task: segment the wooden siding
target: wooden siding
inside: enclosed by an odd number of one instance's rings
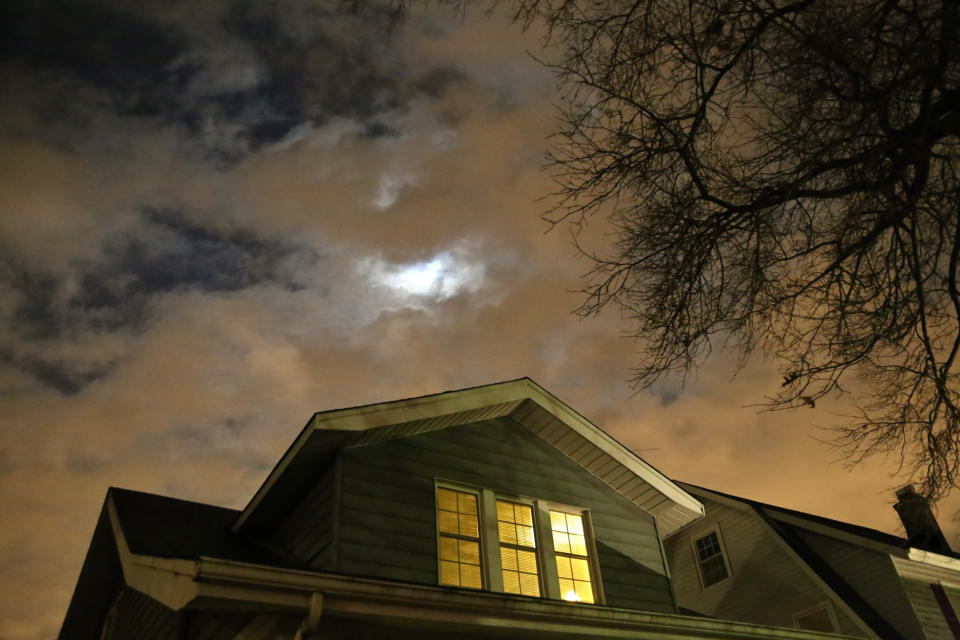
[[[954,640],[953,634],[931,588],[931,584],[940,584],[941,579],[956,581],[956,572],[950,570],[923,564],[905,559],[898,558],[894,560],[895,568],[898,572],[905,593],[922,630],[922,634],[914,636],[931,640]]]
[[[254,614],[240,611],[173,611],[161,603],[129,587],[123,587],[112,612],[108,617],[112,617],[111,631],[105,640],[231,640],[252,621]]]
[[[122,587],[114,606],[107,616],[105,623],[111,629],[105,640],[126,640],[134,638],[141,640],[178,640],[181,615],[149,597],[129,587]]]
[[[433,585],[438,583],[434,481],[438,479],[491,490],[501,494],[526,496],[589,509],[597,541],[598,560],[607,605],[673,613],[674,606],[652,517],[506,417],[345,450],[341,459],[341,501],[337,572]]]
[[[875,610],[883,616],[885,620],[905,638],[912,639],[923,638],[889,555],[878,550],[870,549],[796,526],[792,529]]]
[[[793,614],[813,607],[829,599],[829,595],[806,573],[802,565],[784,549],[760,517],[751,510],[742,510],[699,496],[706,507],[706,517],[686,527],[669,538],[665,546],[678,605],[711,616],[773,626],[793,627]],[[691,541],[708,534],[718,524],[733,576],[704,589],[701,585]],[[864,632],[835,604],[840,631],[847,635],[865,637]]]
[[[322,472],[311,488],[283,520],[273,533],[272,541],[301,560],[318,570],[334,571],[336,567],[336,547],[335,542],[337,531],[336,522],[338,491],[339,463],[336,459]]]

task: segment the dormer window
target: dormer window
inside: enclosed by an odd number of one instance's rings
[[[483,588],[480,542],[478,503],[477,494],[443,488],[439,488],[437,492],[438,534],[441,584],[479,589]]]
[[[726,559],[720,535],[719,529],[715,527],[713,531],[704,536],[692,539],[693,549],[702,586],[706,588],[725,580],[730,576],[729,566]]]
[[[495,495],[491,490],[449,486],[437,486],[437,510],[440,584],[459,587],[484,588],[505,593],[588,603],[599,602],[596,556],[586,510],[534,500]]]

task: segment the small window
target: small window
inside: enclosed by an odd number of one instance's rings
[[[480,549],[478,502],[475,494],[443,488],[437,488],[438,534],[441,584],[479,589],[483,588]]]
[[[704,536],[694,540],[694,550],[696,557],[703,587],[706,588],[722,581],[729,577],[729,573],[717,529]]]
[[[814,631],[833,632],[838,632],[840,631],[832,605],[827,601],[815,607],[796,613],[793,617],[795,628]]]
[[[555,555],[560,586],[561,597],[565,600],[591,603],[595,602],[590,569],[590,561],[582,515],[551,510],[550,515]]]

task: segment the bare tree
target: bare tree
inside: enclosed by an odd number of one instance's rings
[[[895,452],[929,497],[940,498],[956,484],[960,467],[960,404],[957,359],[960,348],[960,292],[957,285],[960,256],[960,38],[957,0],[937,2],[885,0],[520,0],[519,20],[545,17],[562,55],[555,65],[563,86],[562,126],[551,147],[560,204],[547,216],[552,222],[569,221],[577,231],[592,214],[608,215],[619,237],[608,255],[594,255],[581,314],[589,315],[616,306],[631,319],[643,353],[633,381],[642,388],[669,374],[689,374],[720,344],[739,350],[741,366],[757,348],[781,366],[784,381],[768,406],[774,410],[808,405],[857,381],[859,414],[835,431],[852,463],[877,452]]]

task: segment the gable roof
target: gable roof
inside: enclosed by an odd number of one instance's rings
[[[761,502],[688,483],[677,481],[678,485],[690,491],[701,491],[728,499],[751,507],[759,512],[786,523],[793,523],[793,527],[806,524],[823,533],[846,534],[845,538],[851,536],[855,538],[860,538],[862,543],[872,542],[889,547],[891,552],[897,549],[905,549],[909,546],[908,541],[904,538],[870,528]]]
[[[340,450],[496,418],[509,417],[654,517],[661,535],[666,535],[703,515],[703,506],[692,496],[653,467],[529,378],[514,380],[401,400],[317,413],[313,416],[236,520],[233,530],[254,530],[267,525],[302,492],[318,470],[329,464]]]
[[[111,487],[108,492],[108,499],[114,507],[125,542],[131,553],[163,558],[194,559],[206,557],[279,566],[306,567],[301,563],[293,563],[270,552],[266,548],[240,536],[230,528],[240,514],[238,510],[136,491]]]
[[[837,538],[845,543],[863,547],[868,551],[883,554],[898,553],[902,556],[907,543],[905,539],[873,529],[744,498],[686,483],[677,483],[700,497],[718,497],[727,503],[733,502],[756,514],[779,539],[838,597],[880,638],[895,640],[905,637],[868,600],[863,593],[847,580],[817,548],[808,542],[810,532]]]

